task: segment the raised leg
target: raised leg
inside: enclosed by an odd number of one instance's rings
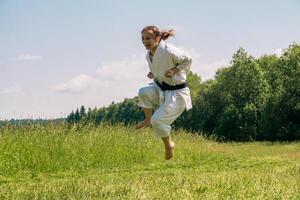
[[[145,118],[144,120],[140,122],[136,125],[136,129],[138,129],[142,128],[146,126],[150,126],[151,124],[151,120],[153,109],[151,108],[143,108],[144,112]]]

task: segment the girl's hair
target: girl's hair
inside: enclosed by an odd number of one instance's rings
[[[173,36],[175,36],[175,31],[171,29],[172,30],[165,31],[161,31],[157,28],[159,27],[153,26],[147,26],[140,32],[142,33],[146,31],[152,30],[151,31],[153,32],[154,36],[155,37],[159,37],[163,40],[165,40],[169,38],[171,36],[175,37]]]

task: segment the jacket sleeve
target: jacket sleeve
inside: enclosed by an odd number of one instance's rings
[[[148,63],[149,72],[152,72],[153,73],[151,66],[150,61],[149,53],[147,53],[145,57],[146,57],[147,65]]]
[[[173,48],[169,48],[169,51],[172,57],[173,62],[175,67],[181,71],[182,70],[183,70],[187,73],[189,72],[191,67],[192,61],[192,60],[191,56],[187,53],[175,47],[171,47]]]

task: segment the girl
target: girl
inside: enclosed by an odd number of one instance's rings
[[[171,139],[170,135],[171,129],[171,125],[182,113],[185,109],[187,110],[192,107],[190,93],[190,91],[186,84],[187,75],[189,72],[192,60],[188,54],[171,45],[165,43],[164,40],[168,39],[170,36],[174,36],[174,31],[170,30],[166,32],[162,32],[155,26],[146,26],[141,32],[143,44],[148,51],[146,57],[150,71],[147,75],[149,79],[153,79],[153,82],[147,86],[140,89],[138,95],[139,101],[138,106],[143,108],[145,119],[136,126],[136,128],[141,128],[147,126],[152,125],[155,135],[163,140],[165,147],[165,159],[168,160],[172,158],[174,154],[175,144]],[[159,105],[159,107],[152,116],[153,109],[155,105]]]

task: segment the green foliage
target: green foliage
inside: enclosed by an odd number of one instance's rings
[[[83,104],[80,109],[79,115],[81,120],[82,119],[83,119],[83,121],[86,116],[85,106],[84,108]]]
[[[299,103],[299,85],[300,87],[299,76],[300,69],[299,60],[299,45],[292,45],[284,54],[280,59],[273,55],[266,56],[256,59],[248,55],[244,49],[239,49],[233,57],[230,67],[221,69],[216,73],[215,80],[204,83],[203,88],[209,88],[199,92],[201,93],[197,101],[197,120],[201,125],[195,126],[196,130],[202,130],[210,135],[214,135],[221,139],[225,139],[242,141],[255,140],[300,140],[299,111],[297,106]]]
[[[259,117],[267,99],[267,97],[269,86],[263,75],[262,71],[252,57],[247,55],[247,54],[243,49],[239,49],[233,57],[233,64],[229,70],[222,76],[217,77],[218,87],[217,87],[221,105],[221,112],[217,119],[217,126],[214,132],[217,135],[223,136],[225,132],[227,133],[226,138],[236,140],[238,139],[245,140],[255,139],[256,137],[259,120],[258,117]]]
[[[274,140],[300,140],[300,108],[299,110],[300,99],[300,45],[293,44],[287,49],[284,52],[272,69],[270,69],[273,79],[277,83],[273,87],[274,89],[272,94],[271,94],[265,110],[261,125],[262,131],[262,135],[266,138],[270,138]]]
[[[98,108],[100,109],[94,108],[95,109],[88,108],[88,112],[82,111],[86,109],[82,105],[81,107],[81,112],[76,116],[77,110],[75,113],[72,111],[70,115],[67,117],[67,121],[73,123],[78,123],[80,122],[84,124],[89,123],[94,123],[98,124],[103,123],[108,123],[112,124],[121,123],[128,125],[133,124],[143,119],[143,114],[142,110],[138,107],[136,106],[138,100],[137,97],[130,99],[125,98],[123,102],[117,103],[112,102],[110,106],[106,107]]]
[[[201,79],[196,73],[190,72],[188,75],[187,80],[190,91],[193,107],[197,106],[196,105],[195,103],[199,93],[201,89]],[[195,122],[197,123],[194,118],[195,114],[195,109],[190,110],[192,111],[186,112],[185,112],[175,121],[174,126],[177,128],[183,128],[187,130],[192,130],[191,127],[193,127],[197,125],[193,123]]]

